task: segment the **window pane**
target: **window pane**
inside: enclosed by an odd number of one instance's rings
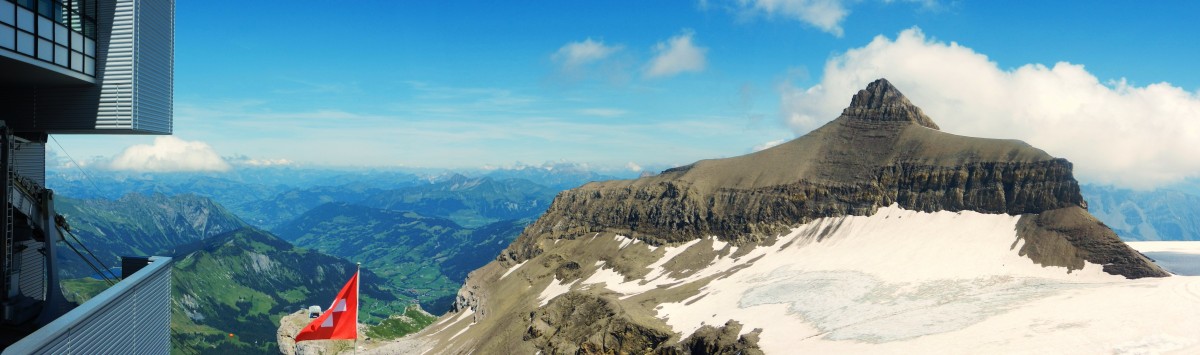
[[[80,72],[84,71],[84,66],[83,55],[78,52],[71,52],[71,67],[72,69]]]
[[[52,4],[51,0],[38,0],[38,12],[43,16],[49,17],[53,17]]]
[[[54,31],[53,23],[49,19],[38,16],[38,35],[43,38],[53,40],[53,29]]]
[[[0,47],[11,49],[15,49],[15,28],[5,25],[0,25]]]
[[[6,23],[11,25],[15,25],[14,4],[4,1],[0,1],[0,22]]]
[[[71,34],[71,49],[77,51],[83,51],[83,40],[82,35],[73,31]]]
[[[89,57],[85,57],[84,63],[83,72],[88,75],[95,75],[95,62],[93,58]]]
[[[84,53],[89,56],[95,56],[95,41],[89,38],[83,41],[84,45]]]
[[[66,27],[60,24],[55,24],[55,35],[54,37],[57,44],[63,45],[67,45],[69,37],[68,36],[69,31]]]
[[[17,47],[18,51],[27,55],[34,56],[34,37],[30,34],[22,32],[17,33]]]
[[[38,39],[38,46],[37,50],[38,54],[38,58],[44,60],[49,61],[53,61],[53,47],[52,42],[42,39]]]
[[[26,31],[33,32],[34,30],[34,15],[31,11],[21,8],[17,12],[18,27]]]
[[[63,46],[54,46],[55,55],[54,60],[55,63],[66,68],[69,64],[68,59],[69,59],[68,52],[67,48]]]

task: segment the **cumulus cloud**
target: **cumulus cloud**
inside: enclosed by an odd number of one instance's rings
[[[588,38],[582,41],[568,43],[557,50],[550,58],[567,70],[575,69],[588,64],[602,60],[623,49],[622,45],[607,45],[601,41],[598,41]]]
[[[626,168],[633,172],[640,172],[645,169],[643,169],[643,167],[633,162],[629,162],[626,164]]]
[[[198,141],[187,141],[171,136],[163,136],[155,138],[153,145],[139,144],[128,147],[109,162],[108,167],[114,170],[120,170],[150,172],[214,171],[226,171],[230,170],[230,165],[215,152],[208,144]]]
[[[839,37],[843,36],[842,22],[849,13],[844,1],[840,0],[738,0],[739,5],[746,11],[750,13],[760,13],[770,17],[779,16],[797,20]]]
[[[1200,175],[1200,95],[1166,83],[1137,86],[1120,79],[1103,82],[1078,64],[1059,62],[1052,65],[1028,64],[1012,69],[1002,69],[985,55],[953,42],[948,43],[929,38],[917,27],[902,32],[893,40],[880,35],[866,45],[833,57],[826,64],[821,82],[811,87],[782,86],[782,108],[788,124],[800,134],[838,116],[853,94],[875,79],[887,78],[947,132],[972,136],[1019,139],[1073,162],[1077,178],[1090,182],[1142,189],[1155,187]]]
[[[645,75],[649,77],[664,77],[671,76],[686,72],[700,72],[705,68],[707,48],[697,46],[693,41],[694,31],[685,29],[682,34],[672,37],[664,42],[658,42],[654,48],[655,55],[651,60],[645,71]]]

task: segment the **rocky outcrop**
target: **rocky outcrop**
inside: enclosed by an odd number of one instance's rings
[[[301,310],[285,316],[280,319],[280,325],[277,331],[277,343],[281,354],[290,355],[316,355],[350,353],[354,353],[356,342],[344,340],[314,340],[295,343],[295,335],[312,321],[307,310]],[[359,323],[359,334],[366,334],[366,326]],[[369,344],[364,340],[362,345]]]
[[[618,303],[606,298],[583,293],[571,292],[554,299],[547,305],[536,310],[533,314],[523,340],[532,342],[539,351],[546,354],[617,354],[650,353],[665,345],[672,335],[670,329],[661,329],[644,325],[631,319],[629,315],[623,311]]]
[[[691,354],[733,354],[760,355],[764,352],[758,347],[758,339],[763,329],[755,329],[750,332],[739,336],[743,327],[739,322],[731,320],[721,327],[705,325],[675,347],[674,351],[664,351],[664,353]]]
[[[1133,278],[1169,276],[1166,272],[1157,267],[1150,259],[1128,247],[1113,231],[1082,208],[1071,207],[1022,216],[1017,226],[1019,238],[1025,240],[1019,252],[1044,266],[1061,266],[1073,270],[1081,269],[1086,261],[1102,265],[1105,272]]]
[[[842,116],[856,119],[872,121],[911,122],[936,130],[940,129],[922,110],[913,104],[885,79],[880,79],[868,85],[866,89],[859,91],[852,99],[850,106],[843,110]]]

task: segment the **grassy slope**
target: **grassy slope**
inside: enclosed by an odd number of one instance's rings
[[[250,353],[272,352],[276,350],[275,340],[279,317],[311,305],[325,306],[356,269],[353,263],[313,251],[295,247],[263,231],[247,228],[213,238],[176,263],[174,276],[172,328],[177,353],[201,352]],[[393,314],[403,312],[408,303],[392,295],[391,291],[380,286],[380,278],[366,268],[362,274],[362,323],[375,323]]]

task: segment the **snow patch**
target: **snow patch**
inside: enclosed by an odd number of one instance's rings
[[[509,268],[505,273],[501,275],[500,279],[504,278],[521,267],[526,263],[529,261],[525,260]]]
[[[623,249],[628,246],[633,244],[636,240],[637,239],[635,239],[620,235],[615,235],[614,239],[621,244],[618,247],[618,249]]]
[[[580,281],[573,282],[575,283],[565,284],[561,283],[560,280],[555,277],[540,294],[538,298],[540,303],[539,306],[545,306],[550,300],[571,290],[572,286]]]

